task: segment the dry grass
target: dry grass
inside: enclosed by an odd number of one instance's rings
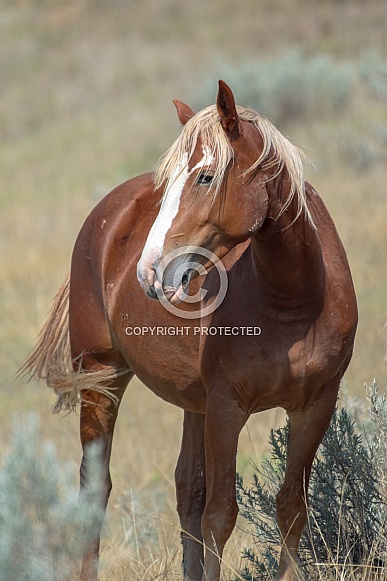
[[[309,55],[325,52],[338,60],[355,62],[365,46],[382,54],[386,47],[384,4],[380,1],[324,2],[301,0],[256,2],[252,0],[181,3],[177,0],[137,2],[74,0],[65,3],[58,0],[3,1],[0,16],[0,64],[2,92],[0,103],[0,197],[1,203],[0,332],[3,405],[0,412],[3,451],[7,445],[12,414],[36,410],[43,419],[45,438],[54,440],[63,459],[80,462],[76,417],[51,417],[48,410],[55,400],[44,388],[13,383],[14,372],[29,351],[53,297],[67,271],[74,239],[85,217],[101,196],[125,178],[153,168],[160,154],[169,146],[179,129],[172,103],[173,97],[191,102],[200,94],[202,81],[212,73],[215,97],[218,59],[235,65],[242,60],[280,54],[290,46],[299,46]],[[102,556],[102,578],[117,581],[121,579],[179,579],[180,554],[174,496],[173,473],[181,431],[181,412],[162,402],[133,381],[122,405],[111,462],[114,487]],[[336,147],[348,127],[367,133],[371,124],[385,123],[382,103],[371,104],[364,93],[355,97],[344,119],[293,126],[291,137],[305,148],[319,170],[310,176],[335,218],[349,255],[359,299],[360,325],[353,363],[347,375],[350,388],[360,395],[363,383],[375,375],[383,385],[386,371],[383,367],[386,271],[385,248],[385,167],[376,164],[363,174],[355,174]],[[257,461],[265,450],[268,430],[281,412],[256,416],[241,437],[239,468],[245,475],[250,455]],[[156,536],[149,546],[125,540],[129,525],[122,522],[122,503],[140,494],[138,518],[142,527],[152,527]],[[245,533],[237,532],[229,543],[225,560],[237,570]]]

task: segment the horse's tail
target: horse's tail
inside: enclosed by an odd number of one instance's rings
[[[57,413],[63,409],[73,411],[82,399],[82,390],[92,390],[101,392],[116,401],[115,397],[108,385],[123,373],[112,367],[99,368],[95,370],[82,370],[82,355],[74,361],[71,356],[69,333],[69,303],[70,275],[68,275],[59,290],[54,299],[53,305],[46,322],[38,336],[38,343],[16,374],[19,377],[27,375],[31,379],[39,380],[44,379],[49,387],[53,389],[59,398],[53,408],[53,412]]]

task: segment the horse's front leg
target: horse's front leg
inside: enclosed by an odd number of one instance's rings
[[[230,392],[227,398],[227,390],[220,390],[209,395],[206,408],[205,436],[206,474],[207,493],[206,504],[202,520],[202,530],[205,547],[204,569],[202,581],[217,581],[220,577],[220,566],[224,547],[234,528],[238,512],[236,497],[236,457],[239,433],[249,417],[242,411]]]
[[[204,428],[205,415],[184,411],[183,435],[180,455],[178,461],[175,474],[177,502],[177,507],[182,530],[181,535],[183,547],[183,569],[185,581],[200,581],[202,577],[204,556],[203,543],[201,528],[201,521],[206,499],[205,474]]]
[[[287,453],[287,462],[284,482],[277,496],[277,520],[283,540],[277,581],[296,581],[300,576],[297,565],[297,553],[301,535],[307,521],[307,494],[311,467],[317,450],[329,425],[336,404],[339,385],[339,379],[334,379],[321,388],[318,398],[306,412],[289,412],[290,428]]]
[[[80,418],[80,432],[83,455],[80,470],[80,502],[85,501],[92,512],[91,518],[86,514],[86,520],[84,534],[87,543],[86,550],[84,551],[80,576],[80,581],[98,581],[98,564],[101,526],[111,489],[111,482],[109,466],[114,428],[120,402],[131,375],[127,374],[110,386],[119,403],[98,392],[90,390],[83,394]]]

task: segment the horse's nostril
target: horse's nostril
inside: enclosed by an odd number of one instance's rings
[[[149,298],[154,299],[158,299],[158,296],[155,289],[154,285],[151,285],[148,289],[146,293]]]
[[[189,275],[189,271],[186,271],[183,276],[182,279],[182,285],[184,285],[188,284],[190,278]]]

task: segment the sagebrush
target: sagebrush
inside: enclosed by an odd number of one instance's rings
[[[303,573],[310,579],[345,578],[356,570],[358,579],[360,570],[367,573],[360,578],[386,578],[387,549],[386,544],[387,525],[386,466],[387,405],[385,396],[379,397],[377,383],[373,381],[367,390],[370,407],[368,417],[361,423],[357,425],[347,409],[336,409],[312,468],[309,490],[309,520],[301,539],[299,550],[299,557]],[[237,476],[237,493],[241,512],[252,525],[253,547],[244,549],[246,565],[240,576],[245,580],[272,579],[277,569],[281,537],[275,519],[275,498],[284,478],[286,462],[286,450],[289,428],[288,424],[282,428],[272,430],[270,435],[271,457],[263,462],[261,467],[254,466],[256,471],[251,485],[246,485],[241,476]]]
[[[74,578],[74,573],[88,539],[85,533],[90,527],[91,522],[102,518],[102,513],[98,505],[98,496],[95,490],[91,490],[80,499],[78,483],[74,481],[73,466],[63,465],[58,458],[57,451],[51,443],[41,443],[39,421],[35,415],[31,415],[26,418],[15,419],[13,441],[5,456],[0,472],[0,581],[51,581],[55,579],[62,581],[69,581]],[[97,462],[91,462],[88,468],[94,472],[98,471]]]

